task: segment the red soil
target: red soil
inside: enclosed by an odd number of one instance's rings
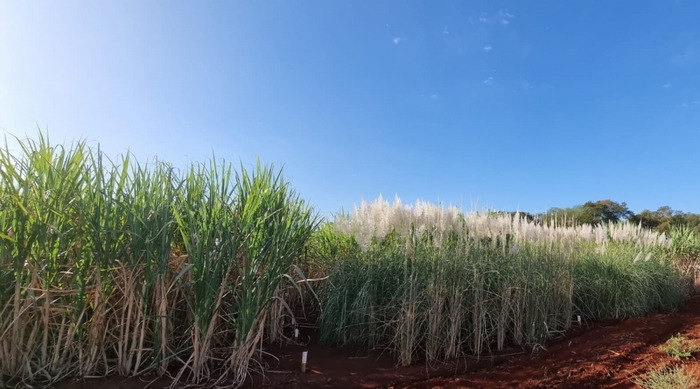
[[[396,367],[391,355],[375,353],[357,355],[349,351],[310,345],[289,345],[267,350],[276,357],[267,357],[269,366],[266,375],[254,374],[244,387],[291,388],[541,388],[612,388],[635,388],[633,380],[642,376],[651,369],[679,363],[658,350],[658,346],[677,333],[700,343],[700,295],[695,295],[678,314],[660,314],[617,322],[609,322],[586,324],[575,328],[536,350],[510,350],[497,355],[442,364],[419,365],[408,367]],[[54,386],[62,389],[97,388],[104,389],[127,388],[162,388],[170,383],[165,379],[151,381],[146,377],[136,378],[114,378],[70,381]],[[684,362],[700,380],[700,362],[694,357]],[[306,374],[300,372],[301,351],[309,351]]]

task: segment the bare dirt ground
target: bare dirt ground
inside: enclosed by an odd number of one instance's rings
[[[445,364],[419,364],[408,367],[396,367],[392,355],[373,353],[362,355],[346,350],[299,344],[276,347],[268,350],[274,357],[267,357],[268,370],[265,375],[255,374],[245,383],[246,388],[488,388],[630,388],[637,387],[632,380],[643,376],[651,369],[680,363],[661,352],[657,347],[677,333],[700,343],[700,295],[695,295],[677,314],[659,314],[617,322],[583,323],[534,351],[518,349],[507,350],[499,355],[483,356],[479,360],[469,358]],[[128,388],[163,388],[170,384],[168,379],[144,378],[116,378],[72,380],[53,386],[62,389],[100,388],[105,389]],[[695,356],[684,362],[687,367],[693,370],[696,377],[700,379],[700,362]],[[301,351],[308,351],[307,372],[300,373]]]

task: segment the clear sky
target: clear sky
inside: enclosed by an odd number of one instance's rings
[[[388,199],[398,194],[406,204],[417,199],[472,207],[537,212],[604,199],[625,202],[635,212],[665,205],[688,212],[700,212],[700,1],[305,1],[301,0],[196,2],[195,1],[0,1],[0,130],[8,134],[35,138],[39,127],[57,144],[83,138],[115,155],[129,149],[143,162],[155,156],[179,166],[215,156],[251,167],[258,155],[263,163],[276,163],[299,193],[326,216],[382,194]]]

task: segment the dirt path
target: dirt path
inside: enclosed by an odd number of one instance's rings
[[[311,345],[289,345],[271,349],[266,376],[254,374],[244,387],[289,388],[540,388],[630,388],[635,387],[633,380],[654,367],[672,365],[675,361],[658,350],[658,346],[677,333],[700,343],[700,295],[695,295],[681,311],[674,315],[660,314],[618,322],[598,323],[576,329],[551,342],[534,353],[517,350],[509,350],[494,358],[468,359],[447,364],[421,365],[402,368],[395,367],[392,356],[375,353],[360,356],[347,351]],[[65,389],[99,388],[104,389],[127,388],[162,388],[169,383],[164,379],[154,381],[142,378],[114,378],[65,382],[54,387]],[[301,373],[299,369],[302,351],[309,351],[307,373]],[[685,365],[695,369],[695,373],[700,379],[700,362],[692,358]]]
[[[431,379],[410,384],[405,387],[418,388],[564,388],[568,387],[585,388],[631,388],[636,387],[632,380],[648,371],[650,367],[669,366],[676,362],[658,350],[658,346],[677,333],[696,341],[700,341],[700,296],[695,296],[684,309],[675,315],[659,314],[647,317],[632,319],[616,324],[609,323],[597,325],[581,335],[562,340],[533,355],[524,355],[509,360],[499,365],[458,377]],[[698,360],[692,359],[685,364],[695,370],[695,375],[700,379],[700,366]]]

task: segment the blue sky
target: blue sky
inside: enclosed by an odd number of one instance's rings
[[[179,166],[215,156],[252,167],[256,158],[282,167],[290,183],[325,216],[381,195],[391,198],[397,193],[406,204],[418,199],[462,206],[538,212],[607,198],[626,203],[634,212],[666,205],[679,210],[700,213],[700,153],[700,3],[691,1],[616,2],[502,1],[317,1],[235,1],[215,3],[164,1],[80,2],[62,1],[0,2],[0,130],[10,135],[36,137],[38,125],[57,144],[83,138],[115,155],[129,149],[143,162],[155,156]]]

